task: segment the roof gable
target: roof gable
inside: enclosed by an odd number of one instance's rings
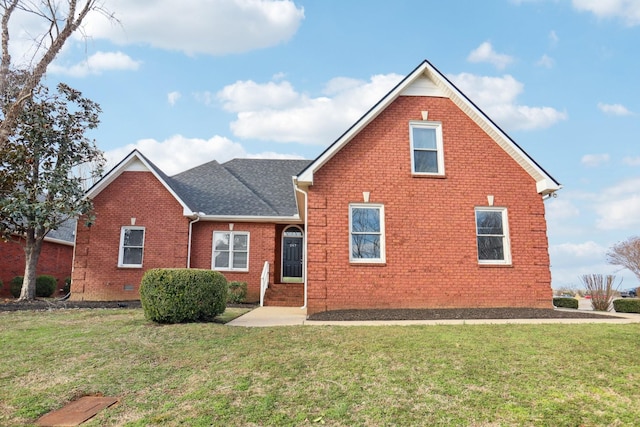
[[[293,182],[293,178],[298,172],[309,164],[310,160],[246,159],[234,159],[222,165],[215,160],[169,177],[138,151],[134,150],[113,168],[88,191],[86,197],[93,198],[125,171],[151,172],[181,205],[185,216],[216,220],[223,219],[257,221],[295,220],[299,215]]]
[[[425,60],[408,75],[331,145],[316,159],[296,177],[297,183],[309,185],[313,184],[314,173],[318,170],[356,136],[363,129],[400,96],[425,96],[446,97],[450,99],[481,128],[514,160],[535,180],[538,193],[545,195],[550,194],[560,189],[561,185],[540,166],[482,111],[429,62]]]
[[[158,180],[171,194],[183,208],[184,213],[187,217],[193,215],[193,212],[185,201],[175,190],[169,177],[137,150],[134,150],[115,166],[88,190],[85,196],[90,199],[94,198],[103,190],[107,187],[119,176],[125,171],[142,172],[151,172]]]

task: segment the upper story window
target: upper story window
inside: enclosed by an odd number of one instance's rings
[[[213,253],[212,270],[235,271],[248,271],[249,239],[249,232],[234,232],[230,231],[224,232],[218,231],[214,231],[213,236]]]
[[[507,210],[504,208],[475,208],[478,257],[479,264],[510,264],[511,260],[507,216]]]
[[[144,240],[145,234],[145,227],[125,226],[121,228],[121,234],[119,251],[118,266],[120,267],[141,268],[143,263]]]
[[[384,205],[366,204],[350,204],[350,261],[354,263],[381,263],[385,262],[384,210]]]
[[[414,175],[427,175],[444,176],[444,162],[442,132],[442,126],[440,122],[415,121],[410,123],[410,132],[412,171]]]

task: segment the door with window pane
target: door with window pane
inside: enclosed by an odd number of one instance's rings
[[[283,232],[282,251],[283,269],[282,276],[289,278],[303,278],[303,234],[301,230],[296,227],[289,227]]]

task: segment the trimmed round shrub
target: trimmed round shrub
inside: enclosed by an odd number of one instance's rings
[[[54,293],[56,289],[57,285],[57,280],[55,277],[48,275],[41,275],[36,278],[36,297],[51,297]]]
[[[239,303],[244,302],[247,294],[247,282],[233,281],[229,282],[228,286],[227,303],[231,303],[235,304]]]
[[[22,277],[24,276],[16,276],[11,280],[10,285],[10,291],[11,295],[15,298],[18,298],[20,295],[24,278]]]
[[[621,313],[640,313],[640,299],[636,298],[632,298],[630,299],[617,299],[613,301],[613,306],[615,311]]]
[[[179,323],[211,320],[226,310],[227,290],[227,280],[221,273],[211,270],[189,269],[151,269],[144,274],[140,287],[140,298],[145,317],[149,320],[161,323]]]
[[[569,297],[554,297],[553,300],[553,305],[558,308],[565,308],[578,309],[579,304],[577,299]]]

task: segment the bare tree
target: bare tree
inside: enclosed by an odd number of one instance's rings
[[[608,263],[614,265],[618,265],[629,270],[640,280],[640,236],[633,236],[612,246],[606,254]]]
[[[114,18],[103,9],[101,0],[0,0],[2,43],[2,54],[0,66],[0,107],[3,117],[0,123],[0,148],[6,145],[16,128],[19,117],[22,113],[22,106],[25,101],[31,99],[34,88],[39,84],[49,65],[55,58],[71,35],[79,29],[84,19],[92,12],[99,12],[112,19]],[[6,97],[12,72],[18,69],[12,61],[9,49],[11,40],[10,25],[15,14],[20,12],[35,15],[46,24],[46,29],[34,36],[33,41],[34,54],[31,64],[22,69],[24,78],[20,83],[20,89],[16,96]]]
[[[610,307],[616,287],[614,287],[616,277],[615,275],[590,274],[579,277],[585,287],[587,294],[591,295],[591,301],[593,310],[600,311],[608,311]],[[619,286],[622,281],[617,285]]]

